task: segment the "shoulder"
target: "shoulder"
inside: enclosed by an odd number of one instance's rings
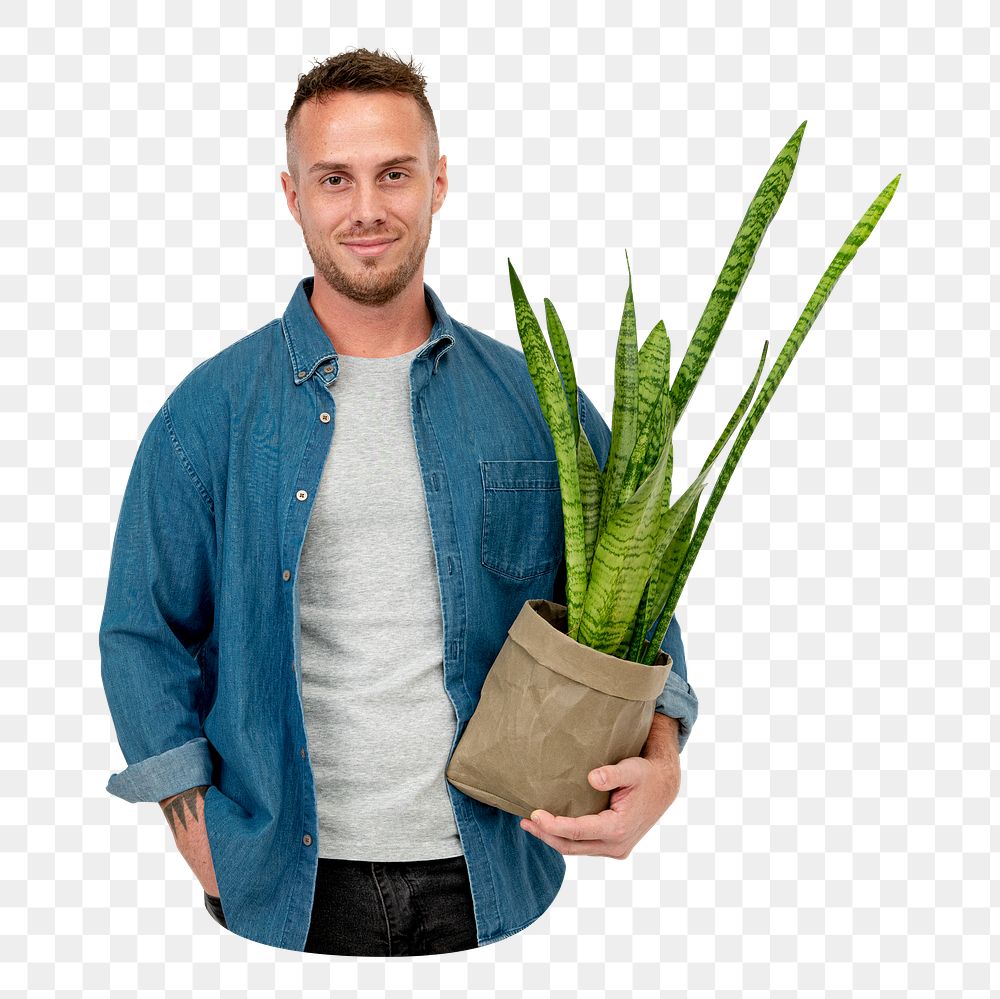
[[[537,413],[539,420],[543,419],[536,388],[522,350],[463,323],[455,322],[464,340],[460,355],[464,371],[467,377],[466,385],[482,380],[488,380],[490,389],[497,391],[505,397],[514,408],[521,412]]]
[[[229,450],[230,427],[239,423],[246,394],[270,370],[289,363],[282,336],[280,320],[274,319],[202,361],[186,374],[167,397],[164,407],[176,445],[182,448],[203,481],[207,483],[214,478],[212,471],[224,464]]]
[[[178,384],[168,398],[171,407],[200,406],[209,403],[230,385],[243,379],[273,352],[277,341],[282,341],[281,319],[275,319],[244,336],[197,364]]]
[[[284,347],[280,319],[275,319],[247,334],[196,365],[178,384],[168,398],[171,409],[188,410],[217,405],[233,387],[247,382],[262,365],[284,361],[287,368],[288,357],[286,352],[283,357],[275,348]]]
[[[496,364],[515,369],[523,368],[527,373],[527,366],[521,350],[462,322],[452,319],[454,325],[467,348],[477,352],[493,360]]]

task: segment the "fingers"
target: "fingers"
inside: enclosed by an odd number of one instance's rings
[[[603,840],[610,841],[615,840],[621,833],[621,816],[609,808],[597,814],[586,815],[577,817],[555,816],[542,809],[536,809],[532,814],[531,822],[543,832],[549,835],[572,841]]]

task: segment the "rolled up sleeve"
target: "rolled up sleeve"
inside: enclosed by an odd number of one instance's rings
[[[99,634],[102,680],[115,730],[128,767],[111,775],[106,791],[129,802],[156,801],[193,786],[211,784],[212,765],[209,744],[201,725],[202,671],[197,655],[213,629],[216,550],[214,505],[173,427],[167,400],[152,420],[143,435],[125,488],[112,547],[106,599]]]
[[[124,771],[112,774],[106,788],[108,792],[129,802],[160,801],[169,796],[192,787],[212,784],[212,767],[207,738],[198,736],[181,745],[158,754],[129,764]]]
[[[679,624],[675,613],[670,622],[665,633],[661,648],[671,656],[673,664],[662,691],[656,700],[655,711],[678,720],[679,726],[679,751],[682,751],[697,717],[698,711],[698,702],[696,694],[687,680],[686,660]],[[655,623],[646,635],[650,641],[654,636],[656,628]]]

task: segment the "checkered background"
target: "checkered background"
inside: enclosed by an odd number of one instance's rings
[[[3,744],[2,951],[4,993],[373,995],[986,996],[996,984],[992,708],[996,489],[996,223],[991,195],[998,157],[996,11],[987,3],[483,3],[190,3],[9,1],[0,6],[2,265]],[[126,804],[103,790],[109,774],[124,767],[102,690],[97,635],[120,496],[144,426],[191,367],[278,315],[311,263],[282,195],[283,123],[300,72],[356,44],[414,57],[427,75],[451,185],[427,254],[425,277],[454,316],[519,348],[505,260],[510,256],[537,311],[550,296],[566,324],[581,383],[611,422],[615,346],[631,258],[640,340],[662,318],[672,339],[675,372],[751,198],[772,159],[802,120],[808,122],[794,179],[676,434],[676,493],[693,477],[751,378],[766,338],[769,368],[827,265],[879,190],[902,172],[892,205],[840,281],[781,385],[731,481],[677,609],[701,714],[684,753],[681,795],[626,861],[569,856],[566,884],[550,910],[530,928],[489,948],[438,957],[386,960],[296,954],[246,941],[215,924],[157,806]]]

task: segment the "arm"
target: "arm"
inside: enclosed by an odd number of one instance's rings
[[[176,845],[207,893],[219,897],[219,891],[204,820],[204,801],[209,785],[204,785],[191,788],[166,798],[159,803],[174,835]]]
[[[655,762],[667,764],[673,764],[679,753],[679,720],[659,712],[654,712],[650,730],[647,740],[641,751],[641,756]]]
[[[112,549],[106,600],[99,635],[102,680],[121,749],[128,765],[124,771],[110,775],[107,791],[129,802],[159,802],[181,791],[211,784],[212,763],[199,712],[202,670],[196,656],[212,630],[214,613],[215,536],[214,505],[174,430],[168,400],[152,419],[143,436],[123,496]]]

